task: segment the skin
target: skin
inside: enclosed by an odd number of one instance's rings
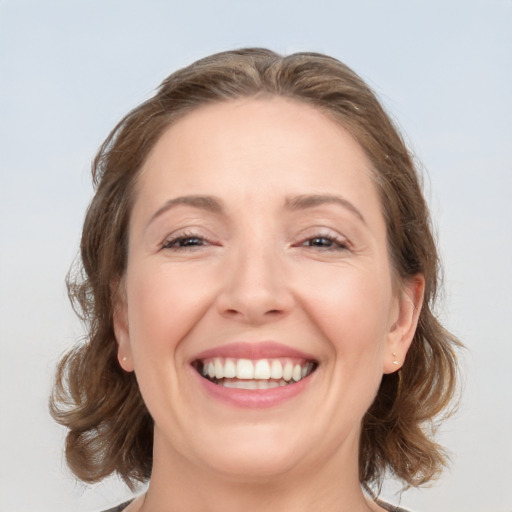
[[[129,228],[128,264],[114,321],[121,367],[136,373],[141,392],[155,423],[153,475],[147,493],[127,510],[158,511],[324,511],[351,512],[384,510],[364,497],[358,479],[358,448],[361,420],[374,399],[383,374],[399,370],[415,331],[423,293],[422,276],[393,287],[386,237],[386,228],[370,164],[360,146],[345,129],[311,106],[281,98],[235,100],[202,107],[179,120],[162,135],[141,170]],[[319,365],[300,394],[271,408],[240,408],[210,398],[190,363],[199,352],[236,341],[253,342],[272,340],[312,355]],[[223,207],[221,212],[190,203],[168,204],[171,199],[198,195],[212,197]],[[305,205],[295,198],[313,195],[340,197],[344,200]]]

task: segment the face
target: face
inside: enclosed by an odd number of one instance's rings
[[[361,420],[374,398],[383,374],[398,370],[414,333],[416,317],[409,299],[421,296],[421,285],[403,285],[398,292],[392,284],[385,225],[370,165],[361,147],[342,127],[311,106],[279,98],[238,100],[202,107],[178,121],[163,134],[141,170],[129,228],[128,262],[115,319],[120,363],[126,371],[134,370],[144,399],[155,422],[155,464],[176,461],[216,473],[247,478],[276,476],[356,461]]]

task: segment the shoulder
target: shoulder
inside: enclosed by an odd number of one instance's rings
[[[120,512],[124,510],[133,500],[132,500],[125,502],[117,506],[104,511],[102,512]]]

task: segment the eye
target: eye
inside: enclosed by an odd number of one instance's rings
[[[318,249],[323,250],[348,250],[349,247],[347,241],[343,238],[330,235],[317,235],[304,240],[297,245],[304,247],[309,247]]]
[[[164,241],[162,245],[162,249],[181,250],[193,249],[198,247],[210,245],[210,243],[204,238],[200,236],[191,233],[189,234],[183,234]]]

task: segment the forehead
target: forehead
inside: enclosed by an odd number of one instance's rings
[[[361,147],[345,128],[315,107],[298,101],[279,97],[264,98],[247,98],[215,103],[200,107],[177,121],[163,133],[148,156],[139,176],[140,186],[157,178],[172,180],[177,189],[193,182],[195,186],[204,187],[206,193],[219,186],[223,177],[229,175],[231,180],[240,186],[255,180],[260,187],[265,183],[272,183],[277,187],[292,178],[296,186],[324,188],[335,187],[340,179],[356,181],[366,181],[368,186],[373,188],[373,173],[370,163]]]

